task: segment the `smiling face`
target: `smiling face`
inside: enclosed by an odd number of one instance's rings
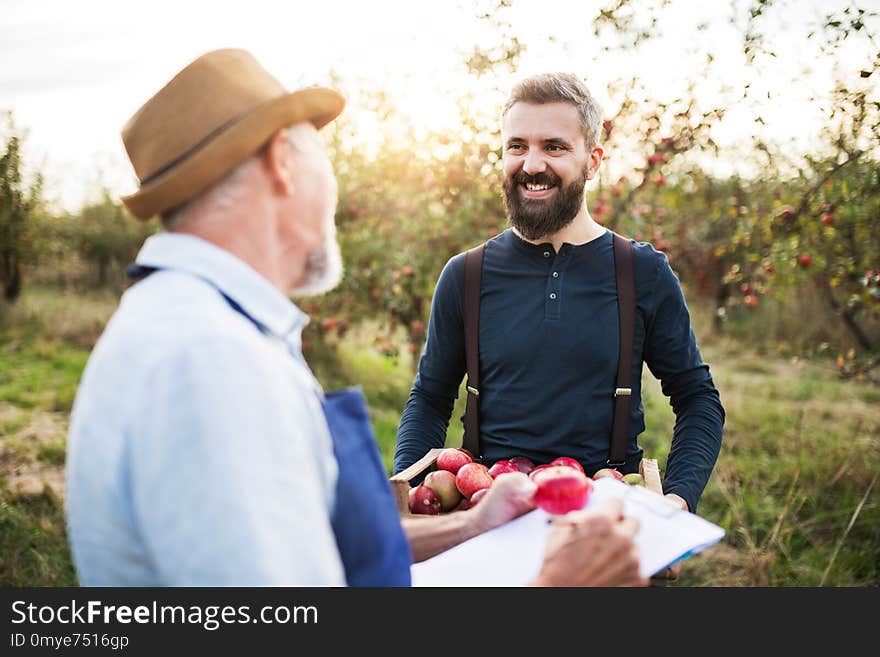
[[[532,240],[552,235],[571,223],[582,207],[585,182],[594,176],[602,157],[602,149],[598,147],[588,150],[578,110],[573,104],[566,102],[555,102],[540,104],[517,102],[507,111],[502,124],[504,181],[504,194],[510,224],[525,238]]]

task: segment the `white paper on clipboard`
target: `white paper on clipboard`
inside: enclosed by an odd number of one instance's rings
[[[504,525],[466,541],[428,560],[413,565],[411,569],[413,585],[426,587],[523,586],[538,575],[547,543],[550,515],[536,509]],[[634,540],[639,552],[641,574],[649,576],[718,542],[725,534],[722,528],[694,514],[682,510],[655,494],[641,487],[628,485],[610,478],[596,480],[586,508],[614,498],[623,500],[624,515],[634,517],[640,524]]]

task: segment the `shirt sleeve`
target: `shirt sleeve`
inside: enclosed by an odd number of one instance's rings
[[[414,463],[431,449],[444,447],[448,425],[461,382],[465,373],[465,360],[462,311],[463,255],[458,255],[448,262],[441,273],[434,291],[426,341],[412,389],[402,414],[398,429],[393,469],[396,474]]]
[[[654,291],[654,305],[646,326],[645,361],[653,375],[660,380],[663,394],[669,397],[675,416],[673,435],[664,478],[664,492],[677,494],[687,501],[690,511],[695,511],[701,494],[708,481],[720,451],[725,414],[720,398],[709,371],[709,366],[702,360],[691,325],[690,316],[680,284],[665,256],[660,254]]]
[[[335,480],[335,461],[328,462],[329,435],[324,418],[316,415],[317,398],[310,403],[311,390],[304,388],[301,395],[287,399],[291,385],[278,379],[291,371],[269,365],[231,338],[209,336],[188,347],[163,356],[152,376],[128,444],[132,502],[138,527],[161,582],[171,586],[345,585],[344,573],[330,522],[331,487]]]

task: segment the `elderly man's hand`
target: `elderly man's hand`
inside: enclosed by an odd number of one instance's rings
[[[534,497],[537,486],[525,474],[521,473],[506,473],[498,476],[484,497],[473,510],[475,521],[480,532],[484,532],[503,524],[535,508]]]
[[[646,586],[650,581],[640,574],[638,554],[633,538],[637,530],[637,521],[622,516],[622,501],[610,500],[605,503],[585,511],[573,512],[555,519],[551,528],[543,564],[539,575],[531,584],[535,586]]]

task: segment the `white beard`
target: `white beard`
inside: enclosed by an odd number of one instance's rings
[[[334,218],[331,213],[329,220],[324,242],[318,249],[310,253],[307,260],[305,280],[290,291],[291,296],[313,296],[325,293],[335,288],[342,279],[344,268],[340,248],[336,238],[336,231]]]

